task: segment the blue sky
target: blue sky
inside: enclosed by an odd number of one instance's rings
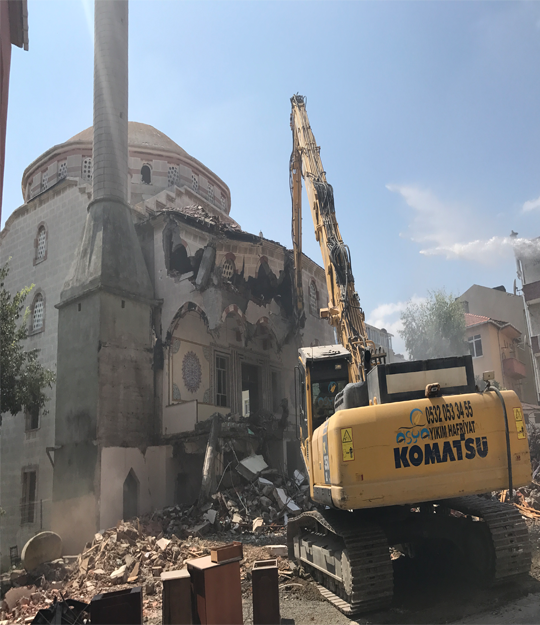
[[[217,173],[232,189],[232,215],[243,228],[290,246],[290,199],[287,173],[292,138],[289,126],[290,98],[295,92],[307,96],[307,108],[329,182],[334,186],[337,215],[344,240],[351,248],[356,284],[368,321],[398,331],[400,310],[408,299],[424,297],[428,290],[442,287],[458,295],[474,283],[511,289],[516,271],[508,235],[512,229],[525,238],[540,236],[540,2],[204,2],[131,0],[130,7],[130,119],[154,125]],[[2,222],[23,202],[19,183],[25,166],[46,150],[92,124],[93,4],[88,0],[29,0],[29,51],[13,50]],[[304,250],[321,262],[306,203],[304,211]]]

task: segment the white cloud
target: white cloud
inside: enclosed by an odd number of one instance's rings
[[[513,247],[516,240],[509,237],[496,237],[485,240],[478,239],[464,243],[454,243],[449,245],[434,247],[429,249],[421,250],[421,254],[428,256],[442,255],[449,259],[461,259],[475,261],[486,265],[490,265],[502,260],[507,260],[513,256]]]
[[[522,208],[523,213],[524,212],[528,212],[540,208],[540,197],[536,198],[538,199],[525,201]]]
[[[513,256],[513,246],[523,244],[525,240],[506,237],[494,236],[488,239],[480,239],[470,240],[470,233],[485,231],[485,224],[478,223],[470,207],[457,203],[443,202],[429,190],[413,186],[403,186],[390,184],[386,187],[392,192],[400,194],[405,201],[413,210],[414,217],[407,234],[401,235],[421,244],[420,253],[426,256],[443,256],[450,260],[459,259],[477,262],[485,265],[492,266],[501,262],[508,262]],[[527,204],[531,204],[530,210],[540,204],[540,198]]]

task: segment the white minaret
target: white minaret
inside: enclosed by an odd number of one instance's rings
[[[102,469],[102,458],[106,455],[111,466],[120,466],[126,448],[139,449],[151,445],[158,430],[154,412],[154,372],[152,367],[153,351],[151,320],[156,305],[152,284],[133,221],[133,211],[127,203],[128,165],[128,0],[95,0],[94,136],[93,153],[93,198],[89,205],[82,237],[58,303],[58,341],[52,517],[52,528],[62,536],[65,553],[78,553],[111,515],[111,499],[104,504],[101,497],[102,487],[110,477]],[[122,488],[120,484],[114,501],[122,501]],[[119,509],[112,513],[119,519],[123,512]]]
[[[93,200],[116,198],[126,203],[128,196],[127,192],[128,176],[128,0],[96,0],[95,5],[94,95],[93,186]]]
[[[88,209],[88,215],[79,249],[65,282],[61,297],[62,302],[66,302],[94,289],[99,288],[149,301],[153,299],[153,289],[135,230],[131,210],[127,203],[128,195],[128,0],[95,0],[94,107],[93,173],[93,197]]]

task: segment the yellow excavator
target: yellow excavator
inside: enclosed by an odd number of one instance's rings
[[[335,329],[338,344],[300,349],[297,380],[299,432],[302,453],[310,483],[310,496],[318,509],[299,515],[288,522],[288,556],[298,561],[317,581],[321,594],[347,615],[389,607],[394,585],[390,546],[417,557],[444,546],[460,558],[464,574],[485,584],[496,584],[529,572],[531,553],[526,525],[516,507],[481,495],[528,484],[531,480],[530,456],[521,402],[513,391],[501,391],[491,384],[493,373],[485,372],[486,389],[482,392],[476,388],[471,355],[386,364],[386,356],[367,339],[364,316],[354,284],[349,251],[341,238],[336,217],[332,186],[328,183],[306,110],[305,97],[296,94],[292,99],[291,125],[294,143],[290,163],[297,313],[300,319],[303,313],[301,223],[302,183],[304,179],[317,241],[320,245],[328,290],[328,307],[319,311]]]

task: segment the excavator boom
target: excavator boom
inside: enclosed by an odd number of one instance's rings
[[[351,354],[349,368],[351,381],[363,381],[371,365],[371,359],[374,345],[368,341],[364,320],[364,316],[354,284],[349,247],[343,242],[335,214],[333,188],[327,181],[320,155],[320,148],[316,143],[309,121],[303,96],[296,95],[291,98],[291,127],[293,135],[293,152],[291,156],[291,191],[293,202],[293,241],[296,275],[297,305],[302,308],[303,302],[301,283],[301,176],[304,179],[315,230],[315,235],[321,250],[328,289],[328,307],[321,310],[321,316],[327,318],[336,329],[338,340]]]

